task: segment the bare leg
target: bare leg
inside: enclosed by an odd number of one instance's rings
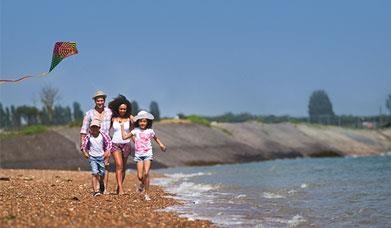
[[[144,163],[143,172],[144,170],[143,174],[145,175],[143,175],[145,190],[146,194],[148,192],[149,188],[150,181],[149,174],[150,169],[151,165],[151,161],[149,160],[145,160]]]
[[[92,185],[94,193],[97,192],[99,192],[99,179],[98,175],[92,175]]]
[[[116,151],[111,154],[113,155],[115,162],[116,171],[117,187],[117,192],[118,194],[122,194],[124,193],[122,184],[123,182],[123,165],[122,154],[120,151]]]
[[[129,156],[124,156],[122,155],[123,166],[122,175],[122,183],[123,183],[125,178],[126,172],[126,165],[128,157]]]
[[[105,167],[105,171],[103,180],[104,186],[104,191],[106,194],[108,185],[109,173],[109,157],[107,157],[104,161]]]
[[[138,161],[140,162],[137,162],[137,176],[140,182],[143,182],[143,167],[144,165],[142,161]]]
[[[138,187],[139,192],[142,192],[144,187],[143,171],[143,165],[144,167],[143,161],[138,161],[137,164],[137,176],[140,182],[139,189]]]
[[[95,179],[94,175],[91,175],[92,177],[91,181],[93,193],[95,193],[95,189],[97,188],[97,183],[95,183]]]

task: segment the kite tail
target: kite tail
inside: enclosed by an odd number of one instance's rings
[[[48,72],[45,72],[41,73],[37,75],[27,75],[22,77],[18,79],[13,80],[7,79],[0,79],[0,84],[12,82],[14,83],[19,82],[28,78],[39,77],[43,77],[48,75]]]

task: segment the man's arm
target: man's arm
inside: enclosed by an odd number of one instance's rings
[[[81,146],[83,142],[85,137],[87,134],[88,129],[90,124],[91,116],[90,118],[89,112],[87,112],[84,117],[83,120],[80,132],[80,144]]]
[[[82,133],[80,133],[80,148],[82,151],[82,147],[81,149],[84,140],[86,136],[86,134]]]
[[[89,158],[89,151],[87,150],[82,150],[83,152],[83,154],[85,158]]]
[[[88,145],[87,145],[89,140],[86,135],[85,135],[82,141],[81,142],[80,148],[83,153],[84,157],[87,158],[89,157],[89,150]]]

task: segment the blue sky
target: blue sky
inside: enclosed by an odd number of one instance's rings
[[[84,110],[91,108],[93,104],[90,98],[97,88],[108,93],[110,99],[120,93],[137,102],[143,108],[148,108],[151,100],[158,101],[163,116],[173,116],[177,113],[215,115],[230,111],[235,113],[244,112],[281,115],[306,116],[309,97],[312,91],[322,89],[327,90],[336,114],[378,115],[380,106],[385,110],[386,96],[391,93],[391,1],[227,1],[73,1],[33,1],[3,0],[1,4],[1,79],[15,79],[27,74],[36,74],[49,70],[53,45],[57,41],[77,41],[79,54],[64,60],[48,77],[32,79],[15,84],[0,84],[0,101],[5,105],[39,105],[39,91],[46,84],[59,88],[62,97],[59,104],[70,105],[75,101],[80,102]]]

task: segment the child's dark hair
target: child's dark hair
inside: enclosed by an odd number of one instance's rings
[[[127,107],[126,114],[125,112],[125,117],[130,117],[132,109],[132,106],[129,100],[124,96],[120,94],[109,103],[108,106],[111,110],[112,112],[112,116],[113,118],[118,117],[120,117],[118,110],[120,106],[120,105],[125,104]]]
[[[147,119],[147,124],[146,129],[151,129],[153,124],[153,120]],[[135,127],[136,127],[140,128],[139,123],[140,119],[135,122]]]

